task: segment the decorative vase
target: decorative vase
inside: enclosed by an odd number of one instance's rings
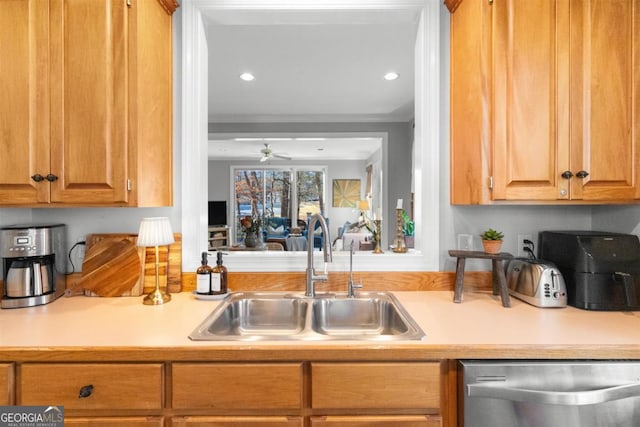
[[[248,248],[255,248],[258,242],[257,236],[255,232],[246,232],[244,240],[244,245]]]
[[[404,235],[405,246],[408,248],[414,248],[415,244],[415,237],[413,236]]]
[[[501,240],[482,240],[483,247],[485,252],[489,254],[495,254],[500,253],[502,244],[504,242]]]

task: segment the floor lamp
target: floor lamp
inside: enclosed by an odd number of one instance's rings
[[[144,297],[143,304],[148,305],[160,305],[170,301],[172,297],[166,292],[161,292],[159,284],[159,255],[158,246],[173,244],[174,240],[173,233],[169,219],[165,217],[154,217],[150,218],[143,218],[141,222],[137,241],[137,245],[143,247],[155,247],[155,290]]]

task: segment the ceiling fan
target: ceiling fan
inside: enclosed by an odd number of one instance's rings
[[[262,157],[260,158],[260,162],[264,162],[271,158],[278,158],[286,160],[291,160],[292,158],[288,156],[283,154],[274,153],[272,152],[270,144],[266,143],[264,145],[265,147],[259,151],[262,153]]]

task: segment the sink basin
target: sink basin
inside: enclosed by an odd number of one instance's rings
[[[314,301],[313,306],[312,327],[314,331],[326,335],[350,335],[354,336],[361,335],[375,336],[386,335],[400,335],[405,334],[409,331],[409,327],[392,301],[382,298],[348,299],[329,299]]]
[[[359,341],[398,340],[418,340],[424,338],[424,333],[392,294],[384,292],[360,292],[356,298],[350,298],[343,294],[327,294],[314,297],[306,297],[301,293],[259,292],[231,293],[188,337],[193,340],[226,340],[247,341],[270,340],[355,340]]]
[[[213,321],[208,328],[208,332],[217,335],[236,335],[240,336],[261,335],[288,335],[300,333],[304,328],[307,306],[302,300],[285,298],[257,298],[247,298],[235,299],[224,306],[224,310]]]

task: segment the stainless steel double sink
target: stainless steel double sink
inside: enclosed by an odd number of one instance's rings
[[[393,295],[387,292],[359,292],[356,297],[349,297],[345,294],[321,294],[315,297],[306,297],[301,293],[261,292],[240,292],[230,294],[188,337],[193,340],[223,340],[246,341],[275,340],[343,340],[378,341],[421,340],[425,334]]]

